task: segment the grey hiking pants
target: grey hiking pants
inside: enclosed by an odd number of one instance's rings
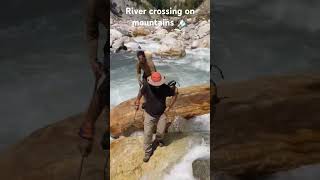
[[[156,140],[157,140],[161,141],[164,137],[164,135],[166,127],[166,116],[167,115],[163,114],[158,118],[153,117],[146,112],[144,112],[144,147],[145,153],[151,153],[152,151],[152,146],[153,142],[152,139],[154,130],[156,127]]]

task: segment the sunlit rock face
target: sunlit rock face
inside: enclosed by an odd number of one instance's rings
[[[157,148],[152,156],[148,162],[149,163],[144,163],[142,160],[144,156],[143,145],[143,137],[130,137],[122,138],[115,140],[111,143],[111,156],[110,163],[111,167],[110,171],[112,179],[117,180],[123,180],[127,179],[131,180],[142,179],[154,179],[159,180],[166,179],[170,179],[172,174],[175,169],[174,167],[181,162],[184,163],[185,156],[188,156],[188,152],[193,148],[202,143],[204,137],[209,135],[179,133],[168,133],[165,138],[166,146]],[[192,174],[192,166],[190,161],[190,168],[189,172],[183,172],[186,174]],[[182,172],[176,172],[177,175]],[[208,152],[209,154],[209,148],[207,148]]]

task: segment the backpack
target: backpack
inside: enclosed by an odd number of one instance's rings
[[[166,84],[171,88],[177,87],[176,86],[177,83],[180,88],[180,85],[177,81],[173,80],[170,81]]]

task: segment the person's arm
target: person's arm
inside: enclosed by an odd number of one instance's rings
[[[96,80],[100,78],[102,72],[100,72],[100,65],[97,61],[97,54],[98,42],[99,32],[98,28],[99,24],[98,20],[95,14],[95,0],[87,0],[86,24],[86,31],[87,41],[89,53],[89,61],[93,72],[95,76]],[[96,103],[101,100],[97,95],[97,93],[94,93],[94,94],[83,122],[81,125],[79,133],[80,137],[84,138],[85,139],[92,140],[94,135],[95,127],[95,121],[98,116],[99,116],[99,112],[95,112],[99,103]]]
[[[170,103],[166,109],[166,112],[170,110],[174,105],[176,102],[179,92],[178,93],[178,89],[176,86],[172,91],[173,95]]]
[[[97,58],[98,48],[99,28],[99,22],[98,18],[96,14],[96,1],[94,0],[87,0],[87,4],[86,23],[86,35],[88,47],[89,60],[91,67],[92,70],[95,76],[95,78],[99,79],[102,74],[102,68],[100,64],[98,63]]]
[[[136,77],[140,86],[142,86],[141,73],[141,68],[139,64],[139,62],[137,62],[136,67]]]
[[[139,92],[135,101],[136,110],[138,110],[140,105],[140,101],[143,95],[144,88],[143,84],[139,90]]]
[[[152,58],[149,62],[149,66],[151,71],[152,74],[152,72],[156,72],[157,71],[153,61]]]

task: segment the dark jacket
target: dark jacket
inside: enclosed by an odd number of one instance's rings
[[[164,112],[166,108],[166,98],[169,97],[174,96],[175,94],[175,88],[171,88],[166,84],[164,84],[160,86],[157,88],[150,85],[145,81],[140,91],[142,92],[140,93],[144,96],[145,100],[144,104],[144,108],[147,113],[153,117],[157,118],[161,116]]]

